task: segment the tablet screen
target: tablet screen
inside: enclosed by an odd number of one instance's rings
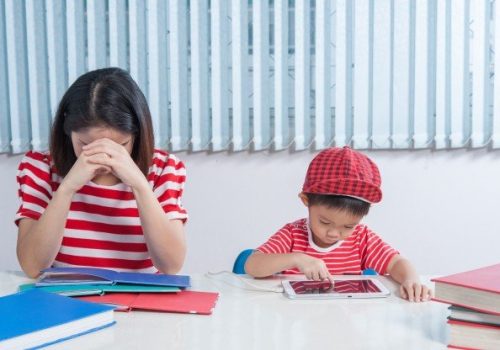
[[[330,281],[327,280],[323,281],[291,281],[290,284],[296,294],[316,294],[339,293],[347,293],[351,294],[356,293],[376,293],[382,291],[370,280],[336,280],[332,289]]]

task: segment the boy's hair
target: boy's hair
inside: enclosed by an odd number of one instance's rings
[[[308,206],[317,205],[322,205],[327,207],[336,209],[347,212],[353,215],[363,217],[367,215],[369,211],[370,207],[370,203],[361,200],[356,198],[346,196],[306,193],[308,200]]]
[[[154,139],[150,112],[145,97],[138,86],[127,72],[119,68],[105,68],[88,72],[79,77],[66,91],[59,104],[51,131],[50,152],[59,176],[65,176],[76,161],[76,157],[71,140],[71,132],[77,132],[89,127],[109,127],[134,136],[134,142],[131,157],[146,177],[151,163],[154,150]]]

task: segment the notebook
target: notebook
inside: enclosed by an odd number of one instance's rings
[[[136,309],[140,310],[181,313],[199,314],[208,315],[212,313],[218,299],[219,294],[211,292],[189,291],[183,291],[176,293],[126,293],[108,294],[101,296],[85,296],[77,299],[104,304],[108,304],[117,307],[117,310],[128,311]]]
[[[144,293],[168,293],[181,291],[179,287],[143,285],[125,284],[110,284],[94,285],[90,284],[66,285],[37,286],[33,283],[19,285],[19,290],[22,291],[35,288],[41,290],[67,296],[101,295],[107,293],[141,292]]]
[[[183,288],[190,286],[190,276],[161,274],[126,272],[119,272],[107,269],[95,268],[56,267],[42,270],[43,273],[36,285],[39,286],[62,285],[93,284],[133,284],[146,285],[167,286]]]
[[[62,341],[101,329],[115,324],[113,312],[114,307],[107,305],[100,305],[34,289],[0,297],[0,349],[33,349]]]

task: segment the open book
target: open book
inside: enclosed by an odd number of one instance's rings
[[[128,284],[141,285],[164,286],[185,288],[190,286],[190,276],[161,274],[126,272],[119,272],[107,269],[93,268],[58,267],[56,268],[49,268],[42,271],[43,273],[35,286],[71,285],[86,284]]]

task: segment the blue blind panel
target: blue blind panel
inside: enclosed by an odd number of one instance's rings
[[[500,53],[500,8],[498,0],[447,0],[425,1],[390,0],[365,1],[255,0],[202,0],[198,1],[128,0],[0,0],[0,152],[16,153],[47,149],[51,122],[62,95],[78,76],[97,67],[118,66],[129,71],[147,97],[152,114],[157,147],[178,151],[304,150],[347,145],[360,149],[450,149],[468,147],[500,147],[500,73]]]

